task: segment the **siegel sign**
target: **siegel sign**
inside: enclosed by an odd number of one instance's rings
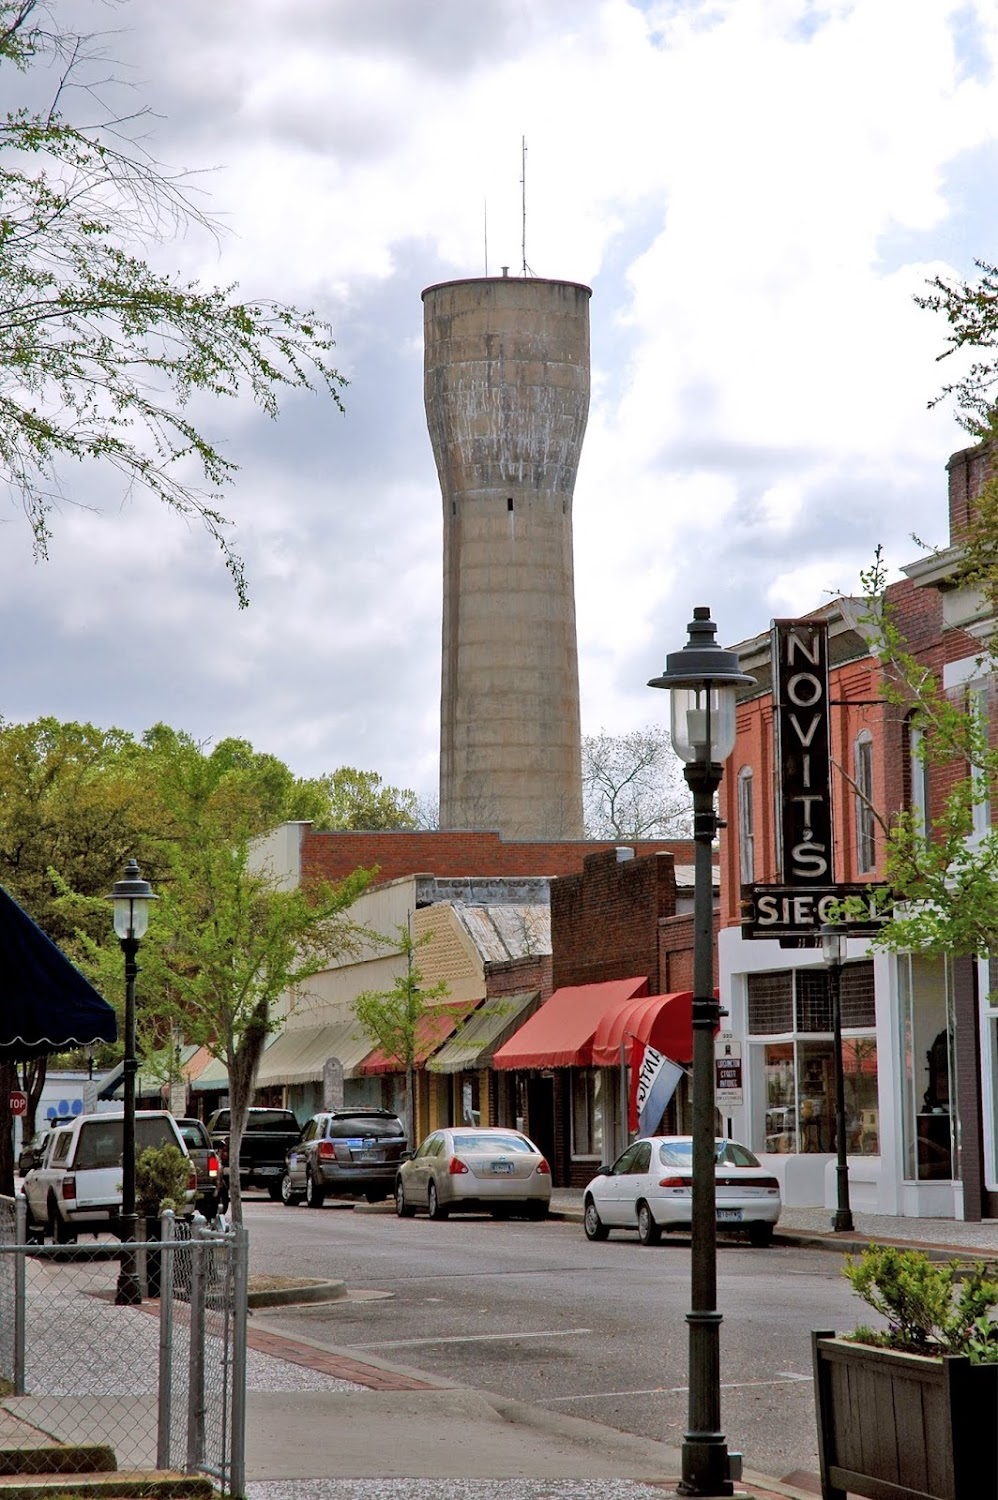
[[[832,885],[807,887],[779,885],[760,885],[743,888],[742,936],[749,939],[818,937],[822,923],[835,922],[851,935],[869,934],[877,930],[891,918],[892,897],[890,887],[868,883],[841,883]]]

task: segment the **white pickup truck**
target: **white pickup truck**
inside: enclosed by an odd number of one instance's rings
[[[40,1164],[28,1171],[22,1186],[27,1202],[29,1239],[37,1239],[47,1232],[56,1243],[65,1244],[75,1241],[79,1232],[119,1231],[122,1202],[123,1111],[78,1116],[70,1124],[52,1129]],[[135,1111],[135,1151],[137,1159],[146,1148],[175,1145],[185,1155],[189,1155],[173,1116],[165,1111]]]

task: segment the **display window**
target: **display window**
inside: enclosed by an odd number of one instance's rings
[[[763,1063],[764,1103],[753,1123],[753,1147],[764,1153],[833,1153],[837,1150],[835,1074],[831,1008],[825,970],[814,968],[748,975],[750,1046]],[[850,1155],[878,1155],[881,1147],[872,963],[865,962],[844,966],[841,976],[842,1026],[853,1026],[842,1037],[846,1147]],[[778,1030],[786,1032],[781,1038],[771,1034]]]
[[[898,956],[898,977],[899,981],[903,1151],[906,1179],[917,1181],[952,1180],[956,1174],[951,1101],[953,1097],[951,1073],[953,1056],[952,975],[946,959],[909,954]]]

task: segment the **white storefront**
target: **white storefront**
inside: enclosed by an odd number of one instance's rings
[[[840,979],[850,1198],[853,1210],[898,1215],[963,1218],[963,1196],[959,1175],[959,1129],[951,1113],[953,1048],[952,997],[946,960],[872,953],[865,939],[851,939]],[[831,1006],[820,948],[782,948],[775,940],[746,940],[735,926],[719,934],[719,972],[721,1000],[731,1013],[722,1023],[743,1046],[744,1104],[730,1116],[731,1133],[749,1145],[779,1177],[787,1205],[836,1206],[835,1088]],[[998,1011],[986,1015],[986,1073],[998,1074]],[[991,1161],[995,1159],[995,1121],[991,1119]]]

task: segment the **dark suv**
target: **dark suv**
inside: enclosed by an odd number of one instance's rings
[[[383,1200],[393,1195],[395,1174],[407,1148],[406,1130],[397,1115],[383,1109],[346,1107],[314,1115],[305,1125],[299,1140],[288,1152],[280,1192],[284,1204],[294,1205],[304,1200],[309,1207],[320,1208],[326,1196],[365,1196],[370,1203]]]

